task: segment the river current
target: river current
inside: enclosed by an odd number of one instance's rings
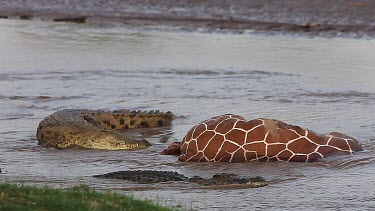
[[[87,184],[99,190],[113,190],[143,198],[151,199],[167,205],[175,205],[202,210],[373,210],[375,206],[375,111],[375,40],[343,38],[326,38],[260,33],[252,34],[187,32],[178,30],[107,24],[77,24],[40,21],[0,20],[0,169],[0,181],[8,181],[60,187],[64,188],[78,184]],[[180,141],[189,129],[202,120],[225,113],[232,113],[241,115],[248,119],[263,117],[277,119],[311,129],[320,133],[335,131],[342,132],[358,139],[365,150],[351,156],[345,155],[329,157],[325,161],[316,163],[257,162],[239,163],[183,163],[177,161],[177,157],[160,155],[161,151],[174,141]],[[174,112],[177,117],[170,128],[135,131],[150,141],[154,145],[146,149],[135,151],[59,150],[38,146],[35,136],[37,125],[44,117],[58,110],[67,108],[161,110]],[[187,183],[171,183],[144,185],[123,181],[96,179],[92,175],[121,170],[171,170],[190,176],[210,177],[217,173],[235,173],[241,176],[261,176],[270,181],[270,186],[253,189],[242,188],[220,189],[210,189]]]

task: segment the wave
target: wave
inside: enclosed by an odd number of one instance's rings
[[[355,97],[364,98],[371,98],[375,97],[375,94],[370,93],[353,91],[339,92],[323,92],[317,91],[319,92],[310,92],[302,94],[300,95],[303,96],[311,97],[330,98],[351,98]]]
[[[117,77],[121,76],[136,77],[137,75],[141,75],[141,77],[148,77],[144,75],[146,74],[152,76],[160,75],[191,76],[222,76],[226,77],[239,76],[266,76],[264,77],[273,76],[282,76],[301,77],[297,74],[258,70],[230,70],[212,69],[214,70],[206,69],[158,69],[136,70],[128,70],[89,70],[67,71],[56,71],[41,73],[27,73],[5,74],[0,74],[0,81],[7,81],[30,80],[39,80],[54,79],[66,81],[67,80],[73,80],[82,79],[83,77],[100,76],[107,76]]]
[[[9,96],[0,95],[0,99],[15,100],[24,100],[41,101],[48,101],[63,100],[76,99],[83,98],[87,98],[87,96],[65,96],[55,97],[46,95],[34,96],[23,96],[19,95]]]
[[[187,69],[183,70],[177,69],[169,69],[167,70],[162,70],[158,72],[157,73],[157,74],[178,75],[186,75],[195,76],[197,75],[214,76],[222,75],[227,76],[233,76],[254,75],[275,76],[300,76],[298,75],[285,73],[277,72],[266,71],[254,70],[191,70]]]
[[[337,158],[329,158],[325,161],[323,162],[326,164],[330,167],[338,169],[344,169],[353,168],[359,166],[373,164],[375,163],[375,157],[371,156],[367,156],[361,155],[363,156],[357,155],[353,156],[349,156],[344,158],[341,156]]]
[[[373,103],[375,100],[375,93],[362,92],[356,91],[345,91],[339,92],[335,91],[331,92],[315,91],[317,92],[308,92],[297,94],[296,98],[302,99],[305,98],[307,102],[308,101],[317,101],[327,103],[347,102],[350,103]]]

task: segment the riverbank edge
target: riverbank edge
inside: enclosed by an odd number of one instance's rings
[[[165,211],[174,210],[176,209],[161,206],[150,201],[136,199],[131,196],[122,195],[117,193],[108,192],[104,193],[97,192],[88,186],[84,185],[76,186],[66,189],[56,189],[48,187],[40,187],[25,185],[18,185],[10,183],[0,183],[0,210],[156,210]]]
[[[245,31],[254,31],[298,33],[303,33],[315,35],[332,37],[341,34],[348,34],[352,37],[375,37],[375,27],[368,25],[346,25],[322,23],[311,21],[300,24],[298,23],[272,22],[261,20],[253,20],[229,17],[224,17],[216,18],[212,17],[204,18],[163,15],[156,15],[145,13],[127,13],[111,15],[105,13],[101,14],[91,11],[68,10],[45,9],[9,8],[0,8],[0,18],[7,19],[13,19],[32,20],[36,19],[41,20],[59,22],[88,23],[118,23],[127,25],[150,26],[163,26],[172,27],[186,31],[224,32],[242,33]]]

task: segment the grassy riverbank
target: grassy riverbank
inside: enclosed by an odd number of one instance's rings
[[[138,200],[131,197],[115,193],[99,193],[86,186],[79,186],[62,190],[45,187],[21,186],[5,183],[0,185],[0,210],[170,210],[172,209],[160,206],[147,201]]]

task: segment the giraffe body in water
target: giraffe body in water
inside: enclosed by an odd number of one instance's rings
[[[323,135],[319,135],[312,131],[296,126],[287,124],[277,120],[260,118],[249,121],[238,115],[227,114],[225,115],[217,116],[204,121],[193,127],[184,138],[182,142],[176,142],[171,144],[168,149],[163,150],[163,154],[180,154],[179,161],[190,161],[197,162],[201,161],[224,162],[265,161],[279,161],[310,162],[317,161],[329,155],[340,153],[347,153],[351,154],[355,151],[362,150],[360,144],[353,138],[344,134],[333,132]]]

